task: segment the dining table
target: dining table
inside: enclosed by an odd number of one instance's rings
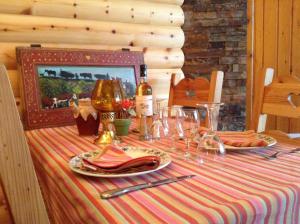
[[[212,154],[199,150],[196,143],[191,144],[192,159],[187,159],[179,152],[185,148],[185,142],[180,140],[176,144],[179,150],[170,150],[170,140],[162,138],[155,141],[140,141],[138,133],[132,131],[126,136],[122,136],[122,145],[157,149],[167,152],[172,160],[169,165],[157,171],[141,175],[115,178],[93,177],[79,174],[71,170],[69,166],[70,159],[79,154],[100,149],[94,142],[95,136],[79,136],[77,126],[65,126],[25,131],[30,150],[50,219],[52,223],[84,223],[88,224],[97,223],[168,223],[172,224],[179,223],[211,223],[215,224],[228,223],[300,223],[300,153],[283,153],[275,159],[267,159],[252,150],[237,150],[227,151],[226,155],[219,158]],[[194,177],[180,181],[151,188],[135,191],[121,196],[108,199],[102,199],[99,193],[112,189],[126,187],[151,181],[156,181],[183,175],[195,175]],[[295,144],[278,141],[276,145],[259,150],[266,155],[280,150],[287,151],[295,148]]]

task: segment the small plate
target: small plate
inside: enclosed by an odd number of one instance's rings
[[[225,149],[229,151],[242,150],[249,150],[265,148],[273,146],[276,144],[277,144],[277,140],[270,136],[262,134],[257,134],[258,139],[264,140],[267,144],[267,146],[259,147],[237,147],[233,146],[225,145]]]
[[[262,134],[257,134],[257,138],[263,140],[267,143],[267,146],[248,147],[237,147],[224,144],[226,150],[230,151],[247,150],[259,149],[266,148],[273,146],[276,144],[277,144],[277,140],[270,136]],[[194,138],[194,142],[199,143],[199,138],[195,139]]]
[[[158,156],[160,159],[160,165],[156,168],[157,169],[138,172],[122,173],[105,173],[89,171],[83,170],[79,168],[81,163],[81,158],[89,158],[98,155],[99,152],[97,151],[86,152],[72,158],[69,162],[69,166],[71,169],[73,171],[80,174],[89,176],[98,177],[110,178],[123,177],[135,176],[149,173],[157,171],[165,167],[171,163],[171,158],[167,153],[162,151],[158,149],[151,148],[133,147],[127,147],[129,146],[121,148],[127,153],[127,154],[133,158],[135,158],[145,156]]]

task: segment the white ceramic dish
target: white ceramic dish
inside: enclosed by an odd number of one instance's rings
[[[252,150],[266,148],[273,146],[276,144],[277,144],[277,140],[270,136],[262,134],[257,134],[257,138],[263,140],[267,143],[267,146],[259,147],[237,147],[228,145],[224,145],[226,150],[229,151],[235,151]],[[197,144],[199,141],[199,139],[195,140],[194,140]]]
[[[261,134],[257,134],[258,139],[264,140],[267,144],[267,146],[261,147],[237,147],[226,145],[225,146],[226,150],[230,151],[243,150],[251,150],[256,149],[267,148],[273,146],[278,143],[277,142],[276,139],[275,139],[272,137],[267,135]]]
[[[156,169],[139,172],[123,173],[103,173],[83,170],[79,168],[81,163],[81,158],[85,158],[94,156],[98,154],[98,152],[96,151],[86,152],[72,158],[69,162],[69,166],[71,170],[77,173],[88,176],[99,177],[108,178],[127,177],[141,175],[157,171],[165,167],[171,163],[171,158],[167,153],[162,151],[158,149],[151,148],[133,147],[127,147],[129,146],[121,148],[127,153],[127,154],[133,158],[137,158],[137,157],[153,155],[158,156],[160,159],[160,164]]]

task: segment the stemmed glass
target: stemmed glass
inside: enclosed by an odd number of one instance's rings
[[[202,103],[197,104],[197,106],[206,108],[207,112],[208,129],[203,135],[200,139],[199,142],[198,148],[202,149],[208,153],[210,152],[214,153],[216,159],[220,156],[226,155],[226,151],[223,143],[217,134],[216,134],[219,109],[223,104],[224,103],[218,103],[204,102]]]
[[[185,146],[184,155],[185,159],[189,159],[191,155],[190,150],[190,144],[192,141],[198,134],[199,129],[200,125],[200,118],[198,109],[191,109],[183,108],[182,111],[182,116],[179,116],[182,120],[183,129],[184,133]]]

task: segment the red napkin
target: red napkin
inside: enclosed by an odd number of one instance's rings
[[[98,155],[98,156],[91,158],[84,158],[83,160],[89,164],[90,164],[97,168],[97,171],[113,173],[132,172],[138,172],[155,169],[159,166],[160,162],[160,158],[156,156],[146,156],[135,158],[133,158],[128,155],[121,149],[115,146],[109,145],[104,148],[104,153]]]
[[[264,147],[268,145],[268,143],[263,140],[258,138],[258,134],[254,131],[253,130],[250,130],[246,131],[218,131],[217,134],[225,145],[233,146],[238,147]],[[206,128],[202,127],[201,127],[199,131],[201,135],[205,134],[207,130]]]

